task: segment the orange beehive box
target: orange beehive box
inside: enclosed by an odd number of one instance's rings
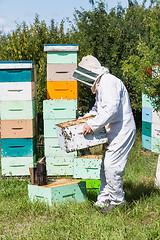
[[[35,135],[35,119],[30,119],[26,120],[1,120],[1,138],[33,138]]]
[[[47,99],[76,99],[78,98],[78,94],[77,81],[47,81]]]

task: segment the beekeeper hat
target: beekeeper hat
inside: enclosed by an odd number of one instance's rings
[[[110,71],[106,68],[101,66],[100,62],[94,57],[92,55],[88,55],[88,56],[82,58],[81,62],[79,63],[77,68],[76,69],[73,74],[73,77],[77,80],[91,87],[92,87],[92,92],[95,93],[94,89],[93,88],[97,83],[97,82],[104,73],[108,72]]]

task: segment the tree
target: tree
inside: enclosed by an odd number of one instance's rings
[[[130,92],[132,100],[132,104],[135,110],[141,110],[141,98],[142,92],[145,93],[151,97],[153,101],[153,107],[160,110],[160,70],[159,66],[160,60],[160,38],[159,21],[160,13],[159,2],[157,5],[147,12],[146,19],[145,19],[147,23],[148,37],[144,38],[143,41],[140,37],[137,47],[137,51],[126,59],[123,63],[122,67],[125,78],[133,84],[129,85],[133,87]]]
[[[137,118],[139,118],[141,109],[136,107],[138,106],[135,103],[135,98],[137,101],[137,90],[135,87],[135,82],[133,81],[124,74],[122,66],[123,62],[131,56],[138,53],[137,47],[140,39],[144,40],[147,43],[149,43],[149,38],[150,34],[146,20],[148,16],[149,9],[147,9],[143,6],[139,6],[137,2],[131,3],[127,9],[125,9],[120,5],[112,9],[108,14],[106,5],[102,1],[98,3],[98,6],[93,8],[92,11],[75,11],[74,19],[75,25],[73,26],[71,40],[79,44],[80,49],[79,56],[79,62],[82,57],[86,55],[91,54],[96,57],[100,61],[102,65],[108,67],[111,73],[115,75],[121,79],[127,87],[130,96],[132,107]],[[93,97],[91,102],[93,105],[94,97],[89,90],[85,89],[85,91],[83,90],[84,86],[80,85],[79,92],[80,99],[85,99],[89,96]],[[86,106],[90,108],[91,103]]]

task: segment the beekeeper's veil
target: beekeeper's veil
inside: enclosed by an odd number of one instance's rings
[[[77,68],[76,69],[73,74],[73,77],[77,80],[91,87],[92,92],[95,93],[97,92],[98,87],[101,77],[104,73],[109,73],[109,70],[106,68],[101,66],[101,65],[97,59],[91,55],[89,55],[87,56],[82,58],[81,62],[79,63]]]

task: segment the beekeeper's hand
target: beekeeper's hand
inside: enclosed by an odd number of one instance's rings
[[[83,128],[83,135],[86,135],[91,133],[92,131],[92,130],[87,123],[86,123]]]

